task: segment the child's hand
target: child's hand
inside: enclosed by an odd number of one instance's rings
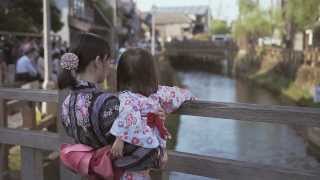
[[[165,113],[164,109],[160,108],[155,114],[159,116],[160,118],[160,119],[164,121],[166,118],[166,111]]]
[[[119,138],[117,137],[111,149],[111,154],[112,152],[113,157],[122,157],[123,155],[124,142]]]
[[[164,169],[165,168],[168,162],[168,154],[166,149],[164,149],[163,152],[163,154],[161,158],[161,166],[160,164],[161,167],[159,168]]]

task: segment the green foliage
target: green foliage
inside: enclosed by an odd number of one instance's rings
[[[233,34],[235,37],[246,36],[255,36],[259,37],[269,35],[271,35],[273,26],[269,16],[268,13],[259,9],[255,9],[255,10],[248,14],[244,16],[235,23],[233,29]]]
[[[284,27],[285,21],[293,23],[292,25],[300,30],[305,30],[308,26],[312,26],[318,19],[320,15],[320,0],[288,0],[282,10],[279,8],[275,9],[263,10],[259,5],[256,0],[239,0],[239,11],[240,13],[238,21],[234,25],[233,34],[237,37],[245,35],[254,35],[259,36],[270,35],[274,29],[279,29],[283,34],[285,29]],[[283,18],[285,14],[285,19]]]
[[[211,34],[229,34],[231,31],[229,26],[228,28],[227,22],[223,20],[213,20],[211,23]]]
[[[257,6],[257,5],[256,1],[252,0],[241,0],[237,1],[239,2],[239,8],[240,16],[244,16],[248,14],[254,10],[256,10]]]
[[[249,37],[250,36],[255,38],[260,37],[272,35],[274,29],[283,29],[284,25],[282,15],[282,11],[279,9],[266,10],[261,8],[257,2],[253,0],[239,0],[239,6],[240,12],[239,19],[234,23],[233,28],[233,36],[237,38],[243,36]]]
[[[0,30],[8,31],[25,32],[38,32],[38,33],[42,32],[43,25],[42,0],[16,0],[11,3],[11,7],[7,9],[3,7],[0,7]],[[61,19],[61,14],[60,10],[56,7],[55,2],[51,0],[51,27],[54,32],[58,31],[62,28],[63,24],[60,19]]]
[[[308,26],[311,25],[317,21],[319,17],[320,13],[320,1],[318,0],[289,0],[286,5],[287,17],[296,25],[298,29],[303,30]]]

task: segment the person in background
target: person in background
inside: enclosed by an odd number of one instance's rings
[[[16,66],[16,81],[25,82],[29,82],[37,80],[41,80],[41,78],[39,74],[35,65],[36,64],[35,62],[38,56],[38,54],[35,48],[31,47],[27,48],[26,49],[23,56],[18,59]]]
[[[52,80],[56,82],[58,77],[60,62],[60,60],[61,54],[57,52],[55,52],[52,56],[52,74],[51,76]]]
[[[44,51],[43,47],[41,47],[39,53],[39,55],[36,62],[37,66],[37,70],[42,79],[44,79]]]

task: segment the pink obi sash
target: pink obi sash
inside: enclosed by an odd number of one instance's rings
[[[93,149],[92,147],[81,144],[62,144],[60,148],[60,158],[62,162],[66,167],[75,172],[83,176],[89,177],[89,180],[119,180],[123,172],[117,168],[113,168],[112,163],[112,159],[110,149],[112,149],[108,146],[98,149]]]

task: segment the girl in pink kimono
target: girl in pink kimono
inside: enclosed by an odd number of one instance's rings
[[[194,99],[193,95],[187,90],[176,87],[159,86],[156,68],[152,55],[147,51],[142,49],[134,48],[128,50],[122,54],[118,62],[117,75],[117,85],[119,93],[120,106],[118,118],[114,122],[110,131],[116,138],[111,150],[112,154],[117,157],[121,157],[122,155],[124,143],[128,143],[146,148],[155,148],[160,147],[163,161],[166,161],[167,155],[165,150],[166,146],[166,140],[171,137],[164,125],[164,117],[157,118],[156,113],[163,110],[166,113],[170,113],[177,109],[185,102]],[[122,179],[143,180],[150,178],[148,171],[137,171],[125,172]]]

